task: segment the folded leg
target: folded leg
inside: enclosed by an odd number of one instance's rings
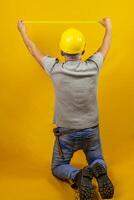
[[[51,167],[53,175],[63,180],[68,180],[73,179],[80,170],[70,165],[70,162],[74,152],[73,147],[73,143],[70,136],[68,135],[64,135],[60,136],[60,143],[64,156],[64,160],[59,153],[58,145],[55,139],[55,142],[53,151],[52,162]]]

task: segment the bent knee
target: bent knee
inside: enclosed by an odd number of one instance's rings
[[[53,166],[52,164],[51,169],[52,175],[57,177],[57,167],[59,166]]]

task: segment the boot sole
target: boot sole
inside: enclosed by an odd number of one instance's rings
[[[102,175],[104,176],[100,178],[100,181],[99,179],[97,180],[99,189],[99,192],[103,200],[104,199],[111,199],[112,198],[114,193],[114,189],[113,185],[107,175]]]
[[[79,188],[79,192],[80,200],[94,200],[95,196],[95,192],[93,188],[86,186],[82,186]]]
[[[95,171],[95,176],[97,180],[99,189],[99,192],[103,200],[104,199],[109,199],[113,198],[114,192],[114,187],[112,183],[107,174],[106,169],[100,164],[98,162],[94,168],[93,166],[93,171]],[[97,165],[97,170],[96,172],[95,168]]]
[[[95,196],[95,192],[92,185],[92,177],[91,172],[87,172],[87,171],[86,167],[85,169],[83,169],[82,177],[83,177],[82,179],[87,176],[88,177],[85,183],[84,180],[82,184],[79,188],[80,198],[80,200],[94,200]]]

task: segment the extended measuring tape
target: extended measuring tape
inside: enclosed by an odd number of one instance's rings
[[[31,24],[67,24],[65,23],[71,24],[69,23],[74,24],[85,24],[94,23],[98,23],[99,21],[100,20],[96,21],[24,21],[24,23]]]

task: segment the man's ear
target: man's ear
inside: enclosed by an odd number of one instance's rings
[[[82,52],[82,56],[85,52],[85,51],[84,49]]]
[[[64,53],[61,49],[61,55],[64,56]]]

